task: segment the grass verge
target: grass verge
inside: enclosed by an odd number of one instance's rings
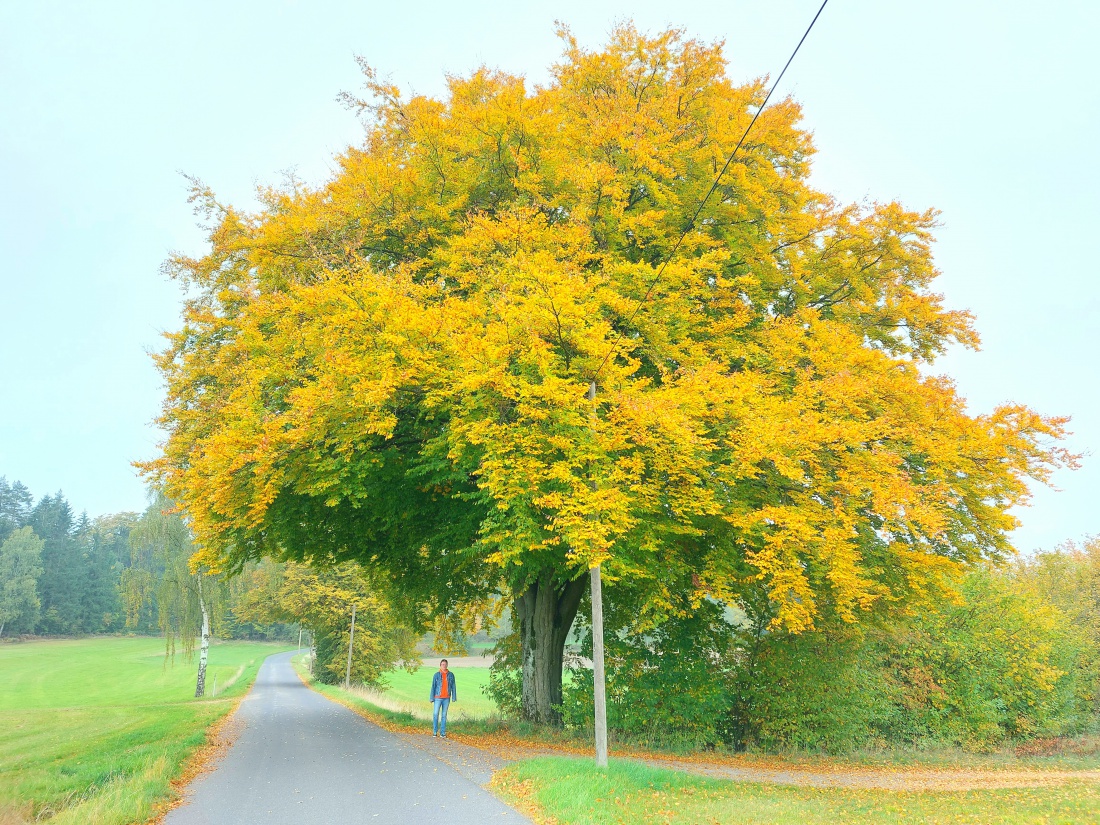
[[[596,768],[591,760],[561,757],[542,757],[513,764],[493,777],[492,790],[539,823],[563,825],[661,824],[694,825],[822,825],[842,822],[851,825],[878,825],[882,823],[1100,823],[1100,788],[1093,784],[1073,783],[1055,787],[954,792],[906,792],[795,787],[716,780],[614,759],[606,771]]]
[[[230,712],[250,686],[264,657],[285,648],[251,643],[224,643],[211,646],[207,684],[218,678],[217,698],[193,698],[196,664],[177,656],[174,662],[165,660],[163,640],[142,638],[93,638],[0,646],[0,823],[42,822],[117,825],[147,820],[173,796],[171,781],[181,773],[189,757],[207,742],[207,730]]]

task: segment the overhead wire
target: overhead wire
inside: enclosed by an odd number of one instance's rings
[[[766,107],[773,93],[813,28],[828,2],[824,0],[759,107],[707,192],[704,196],[675,243],[660,265],[656,274],[626,322],[626,328],[631,325],[641,309],[648,301],[654,289],[661,279],[666,269],[687,236],[693,229],[708,200],[717,189],[720,183],[762,112]],[[593,397],[591,390],[608,360],[616,348],[616,344],[611,345],[590,380],[589,398]]]

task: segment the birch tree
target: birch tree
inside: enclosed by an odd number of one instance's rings
[[[191,531],[166,497],[158,491],[129,534],[133,564],[122,573],[121,588],[127,611],[127,626],[133,626],[143,605],[152,601],[156,606],[158,625],[165,635],[166,655],[174,656],[178,641],[187,660],[192,659],[197,639],[199,651],[195,697],[205,695],[205,680],[211,634],[212,614],[221,608],[224,587],[219,577],[212,575],[204,564],[192,562],[195,551]]]

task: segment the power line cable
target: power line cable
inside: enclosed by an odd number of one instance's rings
[[[645,293],[627,320],[626,326],[630,326],[660,280],[667,266],[675,255],[688,233],[695,228],[695,224],[710,197],[716,190],[721,180],[777,87],[827,4],[829,0],[824,0],[761,104],[709,189],[701,201],[676,242],[663,261]],[[593,385],[615,349],[614,343],[608,350],[589,382]]]

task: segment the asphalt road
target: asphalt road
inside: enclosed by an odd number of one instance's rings
[[[443,822],[447,825],[482,825],[531,822],[424,748],[374,725],[306,687],[290,666],[291,653],[271,655],[262,665],[254,687],[242,703],[233,722],[241,727],[239,736],[213,770],[187,787],[184,804],[168,813],[164,825],[337,825],[341,823],[406,823]],[[449,741],[428,740],[437,751],[451,747]]]

